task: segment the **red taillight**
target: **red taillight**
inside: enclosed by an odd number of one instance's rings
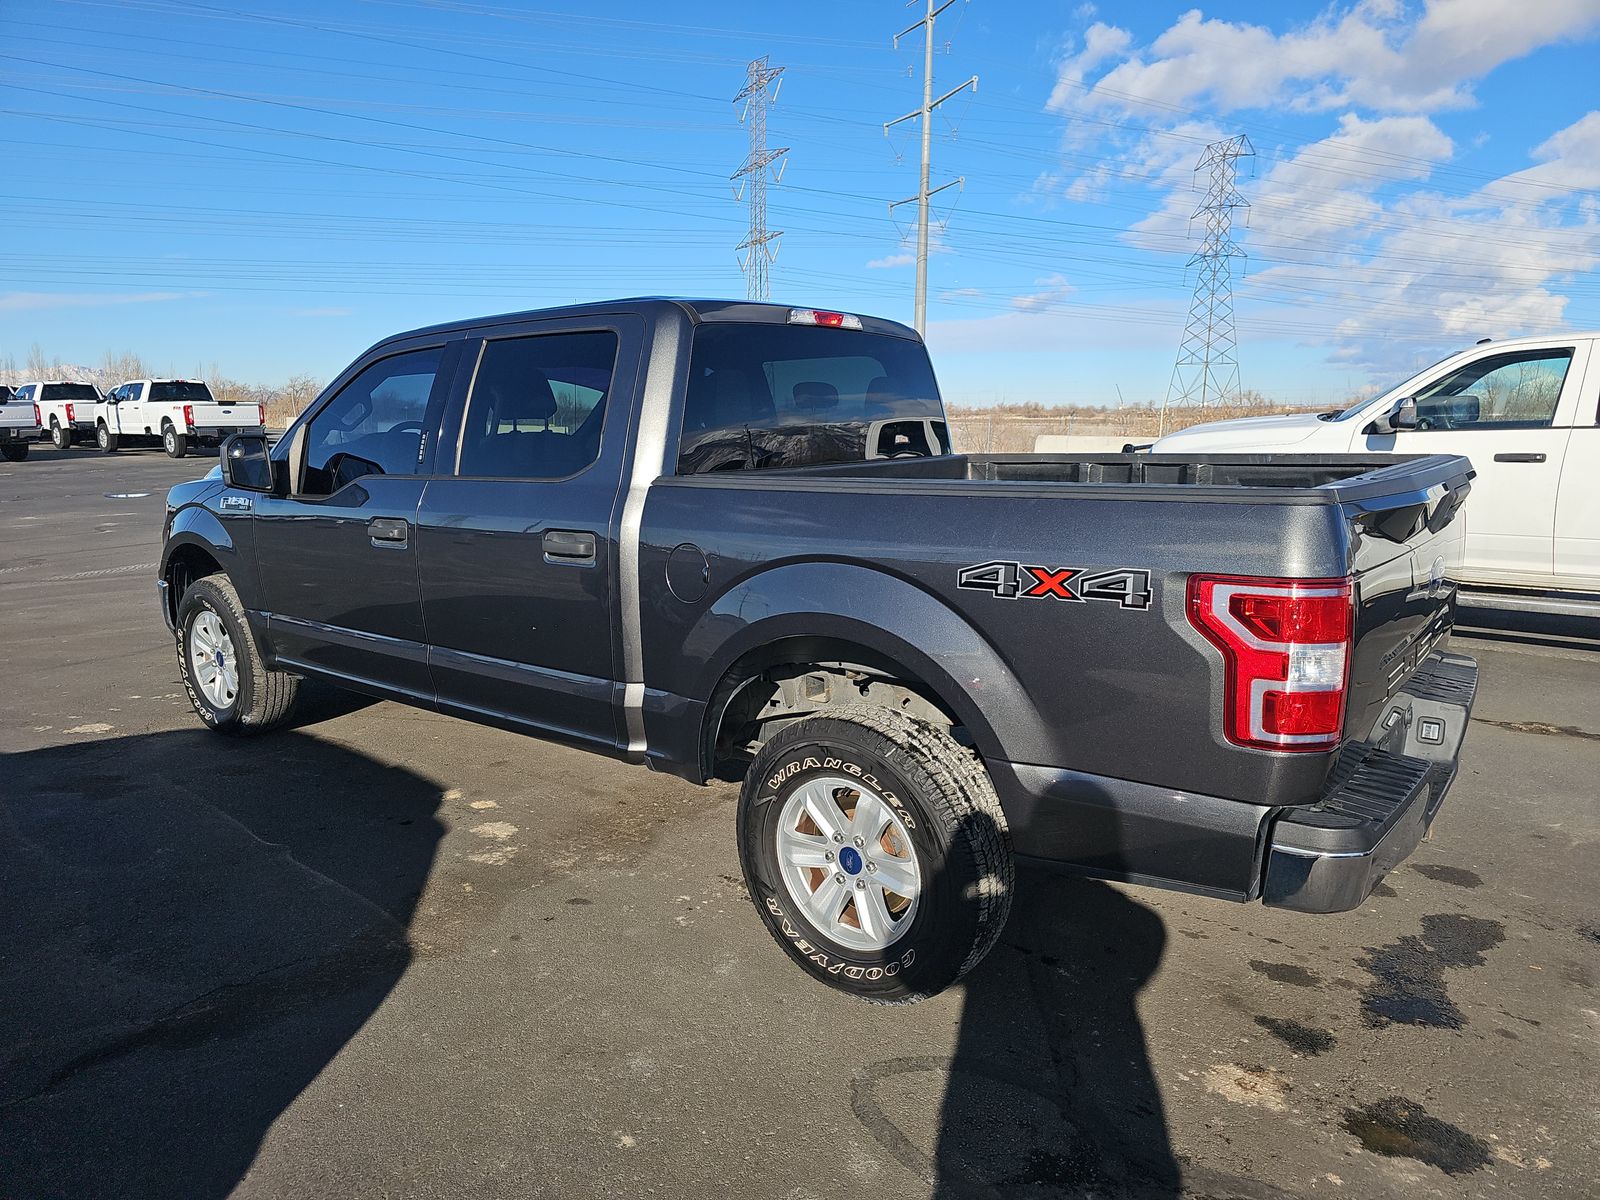
[[[186,403],[183,407],[183,416],[186,429],[192,429],[194,425],[193,412],[193,406]]]
[[[258,424],[264,427],[265,425],[265,406],[258,404]]]
[[[42,427],[43,424],[40,406],[37,403],[33,405],[33,421],[34,425]]]
[[[1234,744],[1269,750],[1318,751],[1337,747],[1344,716],[1353,619],[1353,589],[1350,579],[1297,580],[1195,575],[1190,578],[1188,596],[1190,621],[1222,654],[1226,670],[1225,735]]]
[[[70,401],[65,406],[65,411],[69,424],[76,420],[74,406]]]

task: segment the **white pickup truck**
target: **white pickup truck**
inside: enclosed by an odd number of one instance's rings
[[[23,399],[15,389],[7,385],[0,385],[0,457],[9,462],[18,462],[26,459],[30,446],[40,435],[39,409],[31,401]]]
[[[19,396],[37,407],[41,424],[58,450],[68,449],[75,441],[90,437],[95,426],[95,407],[101,400],[100,392],[92,383],[66,380],[36,381],[23,384],[19,390]]]
[[[1152,446],[1153,453],[1237,453],[1243,451],[1316,455],[1385,452],[1406,455],[1444,453],[1466,455],[1477,473],[1465,511],[1466,535],[1461,578],[1471,603],[1492,607],[1594,615],[1600,611],[1600,332],[1483,342],[1449,357],[1383,393],[1338,412],[1249,418],[1196,426],[1167,435]]]
[[[264,408],[256,403],[216,401],[205,382],[174,379],[142,379],[125,382],[112,390],[96,411],[95,437],[101,452],[112,453],[122,445],[159,443],[170,457],[181,458],[196,444],[215,445],[234,433],[264,433]]]

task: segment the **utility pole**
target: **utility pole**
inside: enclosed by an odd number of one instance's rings
[[[894,36],[893,47],[898,50],[899,40],[920,27],[925,31],[923,98],[922,107],[884,124],[885,136],[891,127],[921,115],[920,186],[916,196],[889,205],[890,211],[915,199],[918,206],[918,237],[916,261],[916,287],[913,324],[919,335],[925,332],[927,286],[927,264],[929,249],[929,201],[931,196],[952,186],[964,186],[964,176],[930,190],[931,122],[933,110],[969,86],[976,92],[978,81],[977,74],[935,100],[932,95],[933,76],[934,33],[936,18],[956,1],[947,0],[936,8],[934,0],[926,0],[926,16]]]
[[[748,63],[746,85],[734,98],[734,104],[745,103],[739,120],[748,127],[749,153],[743,165],[729,178],[741,181],[735,191],[735,200],[742,200],[747,186],[750,219],[749,234],[736,248],[747,282],[747,299],[767,301],[770,294],[770,267],[776,256],[776,243],[782,231],[769,231],[766,224],[766,200],[769,175],[774,186],[781,180],[783,165],[775,174],[770,171],[771,164],[787,153],[788,147],[767,150],[767,109],[777,99],[777,89],[770,86],[782,75],[784,68],[769,66],[767,56]]]
[[[1202,411],[1211,403],[1220,403],[1240,390],[1232,291],[1232,259],[1246,257],[1232,236],[1233,212],[1250,207],[1236,187],[1236,160],[1255,155],[1249,139],[1243,134],[1207,146],[1195,168],[1196,177],[1209,173],[1206,197],[1192,218],[1204,221],[1205,231],[1202,245],[1185,266],[1199,268],[1187,321],[1166,400],[1162,406],[1159,429],[1164,435],[1167,403],[1197,404]]]

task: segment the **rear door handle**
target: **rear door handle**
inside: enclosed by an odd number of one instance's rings
[[[1510,463],[1544,463],[1547,459],[1547,455],[1542,452],[1517,452],[1515,453],[1498,453],[1494,455],[1494,461]]]
[[[595,562],[596,550],[596,536],[593,532],[552,529],[543,534],[543,548],[546,561],[572,565],[591,565]]]
[[[368,524],[369,537],[374,546],[393,548],[403,548],[408,544],[409,530],[409,522],[402,518],[377,517],[370,520]]]

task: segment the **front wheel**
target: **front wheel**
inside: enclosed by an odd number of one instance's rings
[[[746,884],[770,932],[803,969],[822,982],[874,1003],[907,1003],[935,995],[977,965],[997,940],[1009,910],[1014,874],[1009,834],[991,783],[980,763],[944,730],[887,709],[849,707],[807,718],[784,728],[761,748],[744,783],[738,816],[738,842]]]
[[[181,679],[196,713],[211,729],[232,733],[253,733],[271,729],[289,718],[301,682],[298,676],[266,668],[248,624],[240,597],[225,575],[215,574],[193,583],[183,595],[178,611],[177,638]]]
[[[188,442],[186,436],[177,433],[174,427],[169,424],[163,428],[163,449],[168,456],[175,459],[182,459],[187,454]]]
[[[25,442],[8,441],[0,444],[0,453],[7,462],[21,462],[27,458],[29,451],[29,445]]]
[[[96,430],[96,443],[100,452],[104,454],[111,454],[117,450],[119,438],[117,434],[110,431],[107,425],[100,423]]]
[[[50,438],[55,449],[65,451],[73,445],[73,439],[70,429],[62,426],[52,419],[50,430]]]

